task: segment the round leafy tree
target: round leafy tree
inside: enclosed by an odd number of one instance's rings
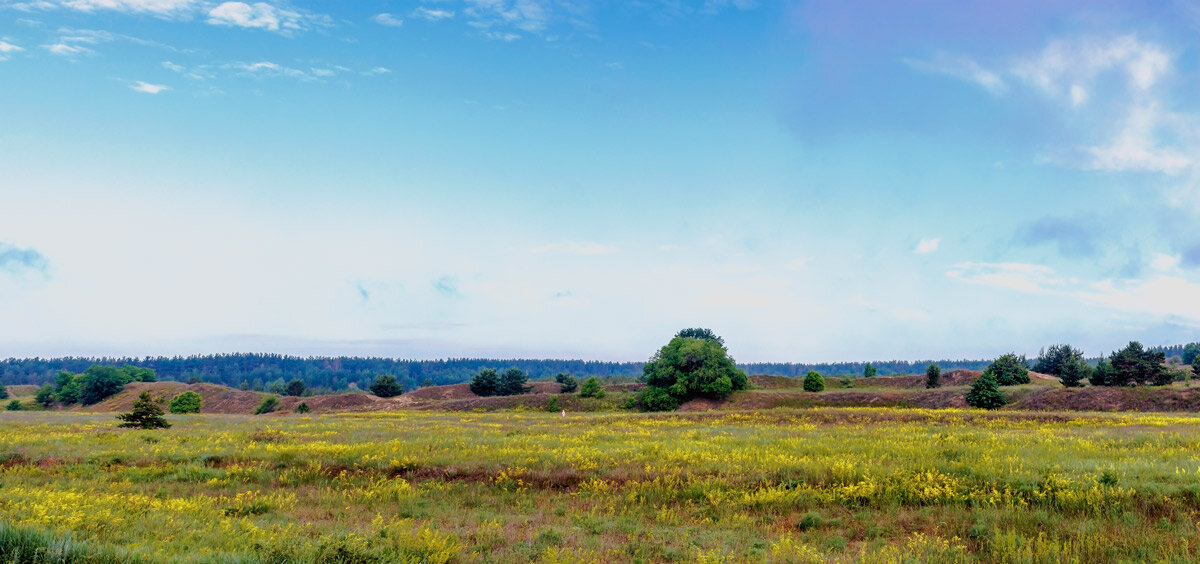
[[[931,363],[927,368],[926,373],[926,388],[929,389],[937,388],[941,386],[941,371],[939,366],[935,363]]]
[[[985,371],[972,385],[966,396],[966,403],[973,407],[984,409],[997,409],[1003,406],[1008,402],[1000,389],[1000,385],[994,374]]]
[[[388,398],[398,396],[404,393],[403,388],[394,375],[384,374],[376,377],[369,388],[372,394],[382,398]]]
[[[984,370],[984,374],[991,374],[1001,386],[1026,384],[1030,382],[1026,359],[1013,353],[1009,353],[999,357]]]
[[[175,396],[170,402],[168,408],[171,413],[182,414],[200,413],[203,402],[202,396],[194,391],[185,391]]]
[[[117,415],[117,419],[121,420],[119,427],[147,429],[168,428],[172,426],[163,418],[164,412],[153,400],[148,391],[143,391],[133,405],[131,412]]]
[[[803,381],[803,390],[810,392],[822,392],[825,388],[825,380],[817,371],[809,371],[806,375]]]
[[[729,357],[721,339],[707,329],[684,329],[655,354],[643,368],[643,378],[647,385],[641,396],[643,408],[650,410],[663,410],[674,407],[696,397],[723,399],[735,391],[746,389],[748,381],[746,374],[735,366],[733,359]],[[669,395],[674,401],[664,400],[663,394]]]

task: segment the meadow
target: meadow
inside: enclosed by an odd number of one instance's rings
[[[1062,414],[915,409],[826,407],[682,414],[498,412],[482,413],[413,411],[313,416],[170,416],[173,428],[161,431],[118,430],[110,413],[20,412],[0,414],[0,562],[883,562],[1193,562],[1200,558],[1200,418],[1187,415],[1133,414]]]

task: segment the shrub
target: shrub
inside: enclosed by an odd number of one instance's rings
[[[306,402],[300,402],[294,410],[295,413],[302,414],[310,413],[311,409]]]
[[[302,396],[307,391],[307,387],[304,381],[300,379],[294,379],[287,383],[284,391],[284,395],[296,397]]]
[[[35,401],[44,408],[49,408],[53,406],[56,401],[55,390],[53,384],[48,383],[39,388],[35,395]]]
[[[822,392],[825,388],[825,380],[817,371],[809,371],[806,375],[803,381],[803,389],[808,392]]]
[[[643,377],[648,387],[664,389],[677,400],[675,405],[699,396],[722,399],[736,391],[746,389],[748,381],[746,374],[735,366],[733,359],[729,357],[721,339],[708,329],[683,329],[666,345],[655,354],[643,368]]]
[[[279,401],[277,397],[273,395],[268,395],[261,402],[254,412],[255,415],[259,415],[274,412],[279,406]]]
[[[1195,360],[1200,357],[1200,343],[1193,342],[1186,345],[1183,349],[1181,359],[1183,364],[1196,365]]]
[[[555,382],[560,384],[560,393],[574,393],[578,388],[578,383],[577,379],[570,375],[565,373],[560,373],[555,376]]]
[[[1000,386],[1026,384],[1030,382],[1027,365],[1027,361],[1024,356],[1018,356],[1013,352],[999,357],[984,370],[984,374],[991,374]]]
[[[9,399],[9,394],[7,390],[4,385],[0,382],[0,400],[7,399]]]
[[[1082,387],[1084,379],[1090,379],[1092,371],[1091,367],[1080,357],[1072,357],[1062,369],[1060,376],[1060,380],[1064,387]]]
[[[177,414],[200,413],[203,402],[202,396],[194,391],[185,391],[175,396],[169,403],[169,412]]]
[[[642,409],[649,411],[674,411],[681,403],[678,398],[669,393],[665,388],[647,387],[641,391],[639,398]]]
[[[1007,402],[1001,390],[1000,385],[994,373],[985,371],[972,385],[966,396],[966,403],[973,407],[990,410],[1003,407]]]
[[[545,406],[545,410],[550,412],[554,412],[559,411],[563,409],[560,404],[558,400],[558,396],[552,395],[550,399]]]
[[[937,388],[941,386],[941,373],[940,368],[936,363],[932,363],[927,367],[926,374],[926,388],[929,389]]]
[[[404,393],[403,388],[394,375],[386,374],[377,376],[369,388],[372,394],[382,398],[388,398],[398,396]]]
[[[877,370],[872,363],[867,363],[864,368],[863,377],[866,378],[874,378],[877,374]]]
[[[499,375],[494,369],[488,368],[482,370],[474,376],[470,384],[470,388],[472,392],[479,396],[490,396],[497,395],[500,385]]]
[[[1114,378],[1112,366],[1107,360],[1101,358],[1094,369],[1091,372],[1088,378],[1090,384],[1094,386],[1107,386],[1116,385],[1111,383]]]
[[[153,400],[148,391],[143,391],[133,405],[132,411],[118,415],[117,418],[123,422],[118,427],[130,428],[149,429],[167,428],[171,426],[163,417],[163,411]]]
[[[602,398],[606,395],[604,390],[601,388],[599,380],[593,376],[584,381],[579,393],[580,397],[589,398]]]
[[[19,400],[13,399],[6,405],[6,411],[19,411],[23,408]]]

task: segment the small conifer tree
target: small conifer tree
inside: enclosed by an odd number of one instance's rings
[[[279,401],[277,397],[273,395],[266,396],[256,409],[254,413],[255,415],[259,415],[274,412],[279,406]]]
[[[605,397],[606,393],[601,387],[598,379],[593,376],[584,381],[580,390],[580,397],[590,397],[601,398]]]
[[[972,385],[965,399],[967,404],[973,407],[990,410],[1002,407],[1007,403],[996,377],[993,373],[985,371]]]
[[[932,363],[927,367],[926,374],[926,388],[929,389],[937,388],[941,386],[941,373],[940,368],[936,363]]]
[[[1061,369],[1060,376],[1060,380],[1064,387],[1079,387],[1083,386],[1083,380],[1090,379],[1092,369],[1082,358],[1074,357],[1067,361]]]
[[[131,412],[116,415],[122,422],[118,427],[129,428],[150,429],[167,428],[171,426],[163,417],[163,410],[156,404],[148,391],[143,391],[133,405]]]
[[[867,363],[864,368],[863,376],[866,378],[874,378],[877,374],[877,370],[875,366],[871,363]]]
[[[311,410],[309,406],[308,406],[306,402],[300,402],[294,410],[295,413],[302,414],[308,414]]]

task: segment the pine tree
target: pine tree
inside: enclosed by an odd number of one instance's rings
[[[143,391],[134,403],[131,412],[117,415],[117,419],[124,421],[118,427],[148,429],[168,428],[172,426],[163,418],[163,411],[153,400],[148,391]]]
[[[936,363],[932,363],[927,367],[926,374],[926,388],[929,389],[937,388],[941,386],[941,373],[940,368]]]
[[[864,378],[874,378],[877,374],[877,370],[873,364],[867,363],[864,368],[864,372],[863,374]]]
[[[1000,389],[999,383],[993,373],[985,371],[982,376],[973,383],[970,390],[966,396],[966,403],[973,407],[985,409],[997,409],[1004,406],[1007,402],[1003,394]]]
[[[1074,357],[1067,361],[1061,370],[1060,376],[1060,380],[1064,387],[1082,387],[1084,379],[1090,379],[1092,369],[1082,358]]]
[[[810,392],[822,392],[825,388],[825,380],[817,371],[809,371],[803,381],[803,390]]]
[[[596,377],[589,377],[583,384],[580,390],[580,397],[589,397],[602,398],[605,396],[605,392],[601,387],[599,381]]]

